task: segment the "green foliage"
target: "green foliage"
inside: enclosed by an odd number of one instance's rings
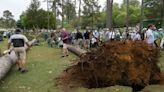
[[[162,13],[164,12],[163,9],[164,8],[163,5],[164,1],[162,0],[144,0],[144,13],[145,19],[151,19],[162,18],[163,17]]]
[[[38,28],[42,29],[43,28],[47,28],[49,27],[51,29],[55,29],[56,27],[55,15],[51,12],[46,11],[42,9],[39,9],[40,5],[40,2],[37,0],[32,0],[32,1],[29,8],[24,12],[22,14],[20,17],[21,25],[22,23],[23,27],[29,29]],[[49,19],[49,24],[48,22]]]
[[[147,27],[147,25],[149,25],[151,23],[155,24],[157,28],[159,28],[163,27],[164,29],[164,8],[163,3],[164,5],[164,0],[143,0],[143,27]]]
[[[83,16],[81,16],[81,24],[82,28],[84,28],[88,26],[92,27],[93,25],[93,27],[97,26],[98,28],[102,28],[106,27],[106,11],[100,11],[98,10],[98,5],[93,7],[96,7],[97,7],[97,10],[99,12],[94,11],[95,13],[92,13],[92,8],[90,4],[92,2],[88,3],[89,1],[89,0],[84,1],[87,2],[87,3],[85,4],[89,6],[84,6]],[[116,3],[113,4],[113,27],[125,27],[126,25],[125,26],[126,12],[126,0],[120,5]],[[138,25],[136,24],[140,22],[140,2],[137,0],[130,0],[129,13],[129,22],[130,26],[136,26],[134,25]],[[95,9],[96,9],[96,8],[93,8]]]
[[[46,10],[40,9],[39,10],[40,2],[37,0],[32,0],[32,1],[28,9],[24,12],[22,14],[18,23],[20,26],[20,21],[24,28],[30,29],[35,28],[48,28],[48,16],[49,18],[49,28],[53,29],[56,28],[56,25],[57,17],[61,16],[63,20],[59,20],[57,23],[59,24],[63,24],[64,27],[70,28],[74,28],[79,26],[80,25],[83,29],[87,27],[93,27],[102,28],[106,27],[107,18],[106,11],[107,10],[100,10],[99,0],[82,0],[82,4],[81,5],[76,5],[81,1],[75,0],[54,0],[51,9],[52,7],[52,9],[54,13],[45,11]],[[120,5],[116,3],[113,4],[113,17],[112,21],[113,23],[113,27],[123,27],[125,26],[126,12],[126,0],[124,0],[122,4]],[[137,0],[130,0],[129,3],[130,4],[129,9],[129,24],[130,26],[134,26],[138,23],[140,22],[140,2]],[[76,6],[80,7],[80,10],[76,9],[78,7]],[[79,17],[78,15],[80,15],[80,19]]]
[[[82,29],[83,28],[90,27],[96,27],[94,26],[98,27],[102,27],[103,23],[99,23],[104,20],[100,17],[102,17],[100,11],[100,5],[98,4],[98,0],[83,0],[84,3],[83,8],[83,12],[82,10],[83,16],[81,16],[81,23],[78,22],[77,24],[81,24]]]
[[[3,13],[3,17],[0,18],[0,27],[5,28],[11,28],[15,27],[16,22],[15,21],[13,17],[14,17],[10,11],[9,10],[5,10]]]
[[[115,3],[114,5],[113,3],[113,21],[114,27],[123,27],[127,25],[125,25],[126,13],[126,0],[124,0],[120,7],[119,6],[119,5]],[[131,26],[133,26],[138,25],[136,24],[140,22],[140,2],[137,0],[130,0],[129,3],[130,4],[129,7],[129,25]]]
[[[76,12],[75,7],[72,1],[71,0],[67,0],[65,4],[63,4],[63,12],[66,17],[66,20],[70,20],[75,18],[76,16]]]
[[[22,26],[21,20],[19,20],[16,22],[16,26],[19,28],[23,29],[23,24]]]
[[[3,13],[3,17],[7,20],[13,18],[13,17],[12,13],[8,10],[5,10]]]

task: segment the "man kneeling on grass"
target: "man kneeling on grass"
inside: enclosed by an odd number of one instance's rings
[[[8,42],[8,48],[9,50],[12,44],[13,48],[13,51],[14,49],[16,56],[17,54],[18,59],[17,62],[18,66],[18,70],[22,73],[28,72],[29,71],[25,68],[26,58],[26,50],[25,46],[26,44],[29,48],[30,47],[28,43],[28,39],[22,34],[21,35],[21,30],[20,29],[16,29],[15,34],[11,36]]]

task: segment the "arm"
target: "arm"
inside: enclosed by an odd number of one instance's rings
[[[12,40],[12,38],[11,36],[8,42],[8,46],[7,49],[10,49],[11,44]]]
[[[30,43],[29,45],[28,40],[26,36],[24,36],[24,39],[25,43],[28,47],[29,49],[30,45]]]
[[[10,49],[11,43],[8,43],[8,49]]]
[[[28,47],[31,47],[27,41],[26,44]]]

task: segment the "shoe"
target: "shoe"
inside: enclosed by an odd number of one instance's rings
[[[68,57],[70,55],[65,55]]]
[[[63,58],[66,56],[61,56]]]
[[[23,68],[18,68],[18,71],[21,71],[22,69]]]
[[[28,70],[26,69],[22,69],[21,72],[22,74],[28,72]]]

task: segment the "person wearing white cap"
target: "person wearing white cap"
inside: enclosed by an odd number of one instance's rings
[[[113,29],[110,29],[110,32],[108,34],[108,39],[112,41],[115,39],[115,35],[116,35]]]
[[[28,40],[25,35],[21,34],[21,30],[20,29],[16,29],[15,34],[11,36],[8,42],[8,49],[10,49],[12,44],[13,48],[13,49],[18,58],[17,61],[18,66],[18,70],[22,73],[28,72],[28,70],[26,68],[26,51],[25,46],[27,45],[29,47],[31,46],[28,44]]]
[[[137,34],[136,32],[132,40],[135,41],[140,41],[141,39],[141,35],[139,33],[138,31]]]
[[[161,38],[160,48],[163,49],[164,45],[164,36],[163,29],[161,27],[159,30],[163,36],[162,40]]]
[[[145,41],[150,45],[154,45],[154,43],[155,39],[153,34],[153,30],[155,26],[156,25],[151,24],[148,26],[148,29],[145,33]]]
[[[68,32],[67,34],[65,27],[64,29],[63,27],[61,36],[63,43],[63,56],[62,57],[70,56],[67,54],[69,54],[68,51],[67,47],[68,39]]]

